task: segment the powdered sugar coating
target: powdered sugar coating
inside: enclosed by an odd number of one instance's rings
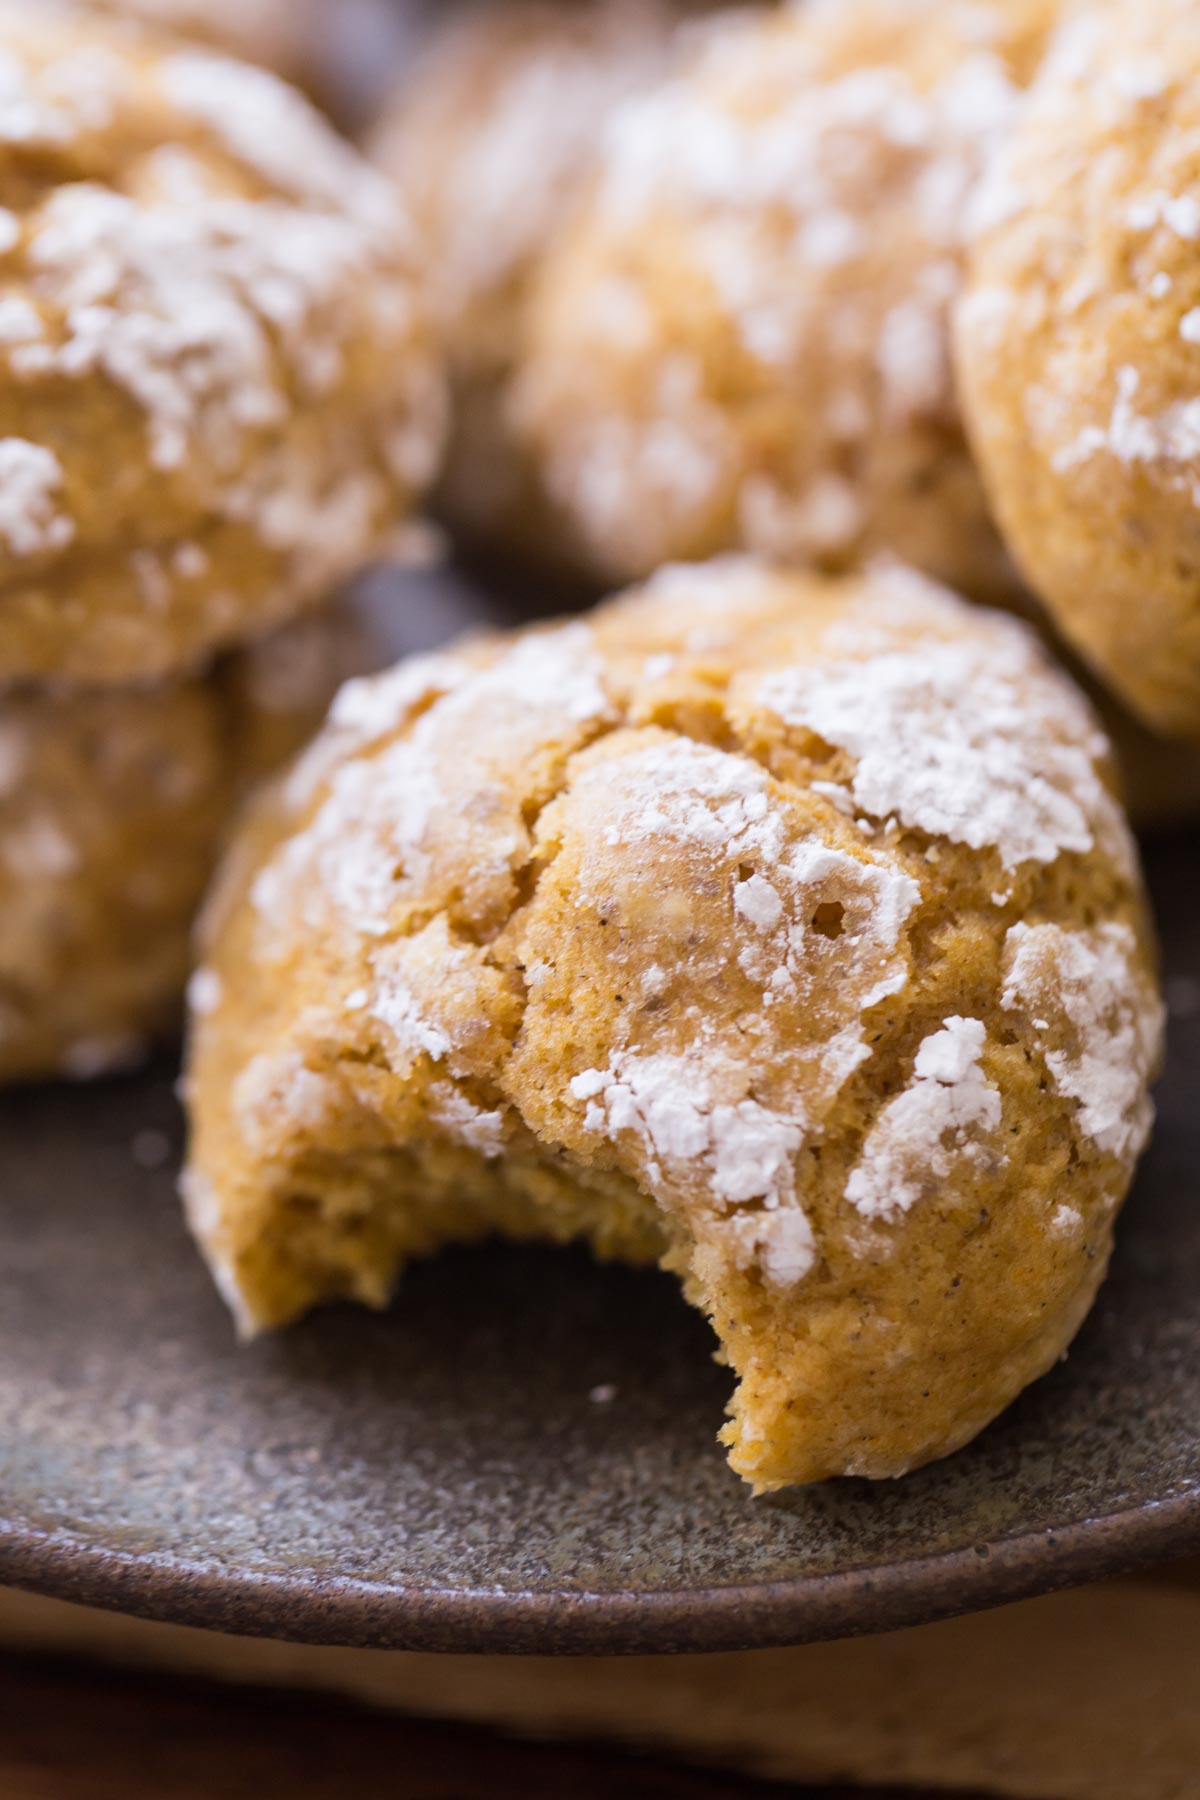
[[[576,877],[582,906],[620,906],[620,869],[637,866],[663,894],[725,891],[730,903],[728,955],[757,995],[755,1030],[763,1056],[789,1060],[783,1103],[768,1105],[752,1093],[743,1053],[698,1016],[692,1029],[695,1046],[683,1052],[650,1047],[616,1051],[607,1069],[584,1070],[569,1079],[570,1098],[585,1103],[584,1129],[615,1141],[631,1131],[639,1142],[639,1175],[666,1210],[680,1209],[703,1241],[735,1241],[745,1253],[763,1227],[729,1219],[730,1209],[760,1201],[765,1209],[802,1209],[796,1190],[796,1159],[852,1074],[870,1056],[864,1026],[871,1009],[907,983],[904,927],[920,900],[919,885],[904,873],[797,834],[783,796],[756,762],[678,738],[664,738],[593,763],[573,785],[569,806],[590,840]],[[796,1274],[799,1225],[791,1228],[789,1258],[777,1248],[774,1280],[785,1265]],[[668,980],[659,962],[650,965],[645,993],[652,1004]],[[813,927],[823,907],[836,910],[837,943]],[[797,1017],[813,1020],[797,1032]]]
[[[1002,1101],[998,1088],[985,1077],[980,1063],[988,1032],[981,1020],[949,1018],[941,1030],[924,1040],[915,1059],[912,1084],[883,1108],[846,1183],[846,1199],[866,1218],[894,1222],[943,1182],[963,1178],[963,1170],[986,1154],[986,1145],[1001,1125]]]
[[[794,1162],[805,1136],[802,1120],[775,1113],[749,1097],[731,1105],[719,1100],[700,1060],[632,1053],[616,1059],[607,1071],[587,1070],[570,1081],[571,1097],[587,1102],[586,1129],[616,1139],[625,1131],[635,1135],[645,1156],[648,1189],[668,1208],[677,1206],[679,1187],[692,1188],[702,1181],[711,1193],[710,1205],[689,1214],[689,1223],[701,1244],[724,1246],[741,1267],[758,1263],[768,1281],[786,1286],[807,1276],[817,1255],[811,1227],[794,1191]],[[763,1201],[763,1209],[747,1213],[735,1210],[751,1201]]]
[[[22,438],[0,438],[0,533],[13,557],[42,555],[64,548],[75,536],[73,520],[61,510],[62,467],[54,453]]]
[[[1200,730],[1200,673],[1193,629],[1199,572],[1192,527],[1200,488],[1200,412],[1196,377],[1197,241],[1200,236],[1197,75],[1200,70],[1200,17],[1187,0],[1115,0],[1105,7],[1068,8],[1013,134],[995,163],[970,256],[969,280],[957,316],[959,381],[977,455],[996,515],[1029,584],[1046,601],[1059,627],[1105,680],[1161,734],[1190,736]]]
[[[25,439],[58,465],[72,514],[41,534],[38,590],[27,592],[14,565],[0,629],[0,676],[67,675],[94,683],[164,673],[296,612],[372,554],[434,471],[443,424],[440,376],[427,334],[411,228],[397,195],[295,94],[267,73],[94,22],[73,7],[30,11],[5,2],[0,16],[0,389],[11,393]],[[119,485],[103,478],[114,462],[124,471]]]
[[[1161,1060],[1165,1014],[1153,984],[1140,974],[1137,942],[1127,926],[1108,922],[1088,931],[1021,923],[1011,928],[1006,941],[1003,1006],[1025,1012],[1058,1090],[1078,1102],[1077,1128],[1099,1151],[1132,1161],[1144,1148],[1154,1116],[1145,1091]]]
[[[432,29],[424,51],[405,72],[372,140],[373,155],[412,197],[434,255],[436,302],[461,358],[470,362],[474,334],[497,351],[516,322],[521,289],[590,175],[600,134],[615,105],[653,77],[663,66],[670,27],[684,8],[653,0],[585,0],[567,13],[543,0],[521,0],[502,9],[475,3]]]
[[[500,799],[504,777],[566,736],[583,738],[609,707],[588,628],[582,624],[522,639],[483,669],[455,668],[450,658],[432,659],[353,686],[333,707],[336,754],[344,757],[367,732],[383,734],[389,714],[395,730],[418,697],[435,697],[408,734],[388,744],[371,760],[349,759],[336,766],[323,801],[307,831],[288,841],[255,882],[255,899],[263,922],[264,944],[286,935],[300,917],[317,926],[333,911],[345,931],[385,936],[397,883],[418,886],[428,879],[436,856],[450,857],[465,883],[505,891],[529,838],[517,808],[476,802],[474,818],[455,813],[455,789],[481,783]],[[304,768],[295,776],[291,793],[297,797],[308,791],[312,775]],[[456,765],[449,752],[467,737],[471,747]],[[320,743],[309,753],[319,767],[324,758]]]
[[[405,62],[369,148],[409,198],[428,251],[431,296],[450,363],[453,403],[450,441],[439,492],[440,509],[452,523],[484,545],[517,550],[536,564],[574,561],[574,552],[515,433],[509,414],[509,384],[525,338],[529,299],[540,266],[591,182],[605,122],[619,102],[654,79],[672,56],[672,29],[680,18],[709,0],[574,0],[568,8],[549,0],[471,0],[467,5],[426,9],[418,51]]]
[[[1051,2],[1008,5],[871,2],[851,8],[821,5],[725,14],[701,35],[681,69],[617,110],[607,132],[596,192],[546,264],[512,406],[549,489],[608,573],[640,574],[673,555],[702,555],[735,543],[774,557],[839,564],[881,545],[961,585],[990,591],[1007,580],[962,437],[950,357],[950,310],[959,290],[970,197],[989,156],[1008,129]]]
[[[1106,744],[1082,696],[1064,690],[1036,652],[1028,630],[1014,621],[989,616],[972,636],[939,634],[938,615],[948,597],[927,583],[918,588],[907,574],[890,607],[884,595],[897,576],[883,572],[883,590],[829,633],[829,655],[768,677],[759,691],[759,702],[792,726],[803,727],[852,754],[856,765],[847,789],[858,812],[882,821],[889,818],[976,849],[995,847],[1007,871],[1029,860],[1050,864],[1064,851],[1087,852],[1099,827],[1109,836],[1121,829],[1117,809],[1099,774]],[[924,609],[931,629],[915,646],[906,634],[914,605]]]
[[[369,665],[372,647],[346,611],[316,615],[197,678],[108,693],[33,686],[11,689],[0,696],[0,907],[6,926],[0,946],[0,1084],[69,1075],[80,1080],[136,1063],[176,1030],[189,968],[191,930],[236,807],[253,781],[276,771],[319,724],[339,671]],[[221,976],[202,967],[190,981],[190,1003],[198,1014],[215,1014],[224,996]],[[268,675],[278,650],[289,679],[273,687]],[[304,680],[297,680],[293,639],[303,639]],[[0,491],[5,488],[5,448],[0,444]],[[271,707],[260,704],[264,685],[271,689]]]

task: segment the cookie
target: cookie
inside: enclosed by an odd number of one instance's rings
[[[544,262],[510,410],[549,491],[610,579],[646,574],[665,560],[741,547],[778,558],[842,569],[884,547],[977,597],[1002,597],[1013,581],[965,441],[950,361],[950,307],[959,288],[967,206],[986,159],[1007,130],[1055,9],[1053,1],[813,0],[809,5],[723,17],[701,34],[680,71],[620,109],[609,127],[594,194]]]
[[[313,36],[312,0],[72,0],[82,10],[91,10],[137,21],[213,45],[248,61],[266,66],[291,79],[300,80],[307,71]]]
[[[234,848],[205,919],[188,1076],[193,1141],[185,1191],[192,1228],[244,1330],[279,1326],[323,1300],[385,1303],[404,1264],[449,1242],[585,1238],[601,1256],[665,1262],[708,1316],[739,1383],[724,1434],[733,1467],[759,1490],[841,1474],[890,1477],[959,1447],[1059,1356],[1086,1313],[1108,1262],[1114,1218],[1149,1130],[1161,1024],[1149,927],[1132,840],[1110,786],[1109,749],[1090,709],[1021,622],[974,608],[898,566],[843,580],[782,573],[736,558],[672,569],[588,619],[479,640],[343,689],[322,738],[256,808]]]
[[[9,126],[0,137],[0,681],[58,677],[85,684],[121,683],[178,672],[292,617],[386,544],[434,469],[443,415],[440,365],[423,317],[418,259],[405,215],[390,186],[333,134],[303,100],[267,73],[96,20],[38,14],[9,2],[0,6]]]
[[[254,780],[278,769],[315,731],[342,676],[379,664],[370,629],[344,605],[298,620],[252,650],[232,656],[204,677],[130,690],[19,690],[0,698],[0,909],[6,925],[0,941],[0,1081],[92,1076],[133,1064],[178,1024],[189,963],[191,926],[234,810]]]
[[[667,63],[673,25],[697,7],[684,0],[581,0],[567,7],[550,0],[478,1],[443,13],[386,104],[369,145],[376,161],[401,184],[430,250],[431,286],[452,375],[454,428],[439,497],[441,510],[460,535],[528,561],[573,567],[582,555],[541,491],[536,468],[522,453],[507,418],[507,386],[521,340],[533,276],[588,182],[606,121],[620,101],[651,82]]]
[[[956,330],[960,379],[973,439],[995,510],[1015,557],[1063,631],[1101,676],[1156,729],[1181,736],[1200,736],[1200,545],[1195,522],[1200,479],[1200,260],[1199,256],[1200,15],[1184,0],[1154,0],[1135,6],[1118,2],[1066,23],[1029,97],[1029,107],[990,180]]]

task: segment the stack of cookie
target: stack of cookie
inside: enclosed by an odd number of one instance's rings
[[[0,116],[0,640],[0,1078],[96,1073],[138,1056],[174,1015],[186,972],[189,927],[232,807],[247,781],[288,754],[321,716],[354,635],[327,597],[393,536],[438,460],[443,416],[439,368],[424,321],[410,230],[393,192],[293,93],[269,74],[78,6],[33,8],[12,1],[0,7],[5,96]]]
[[[430,55],[379,150],[419,194],[440,337],[455,377],[456,452],[441,503],[455,528],[587,581],[645,580],[598,615],[420,661],[344,690],[315,749],[254,807],[208,921],[191,1048],[192,1161],[185,1188],[194,1231],[245,1329],[276,1325],[331,1297],[382,1303],[406,1261],[450,1240],[584,1237],[602,1254],[663,1260],[712,1320],[739,1383],[724,1436],[735,1468],[759,1490],[843,1473],[891,1477],[961,1445],[1061,1354],[1089,1308],[1111,1251],[1114,1219],[1149,1136],[1162,1029],[1151,922],[1110,748],[1089,705],[1031,626],[973,601],[1031,610],[1030,583],[1093,669],[1156,729],[1200,736],[1200,437],[1191,361],[1200,342],[1200,28],[1188,0],[827,0],[739,11],[668,40],[665,19],[593,5],[482,10]]]

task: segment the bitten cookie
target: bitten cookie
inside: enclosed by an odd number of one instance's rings
[[[403,1264],[444,1244],[487,1236],[588,1240],[601,1256],[664,1260],[711,1319],[739,1383],[725,1435],[734,1468],[760,1490],[842,1474],[891,1477],[960,1446],[1059,1356],[1088,1310],[1110,1255],[1113,1221],[1149,1128],[1162,1020],[1136,854],[1109,785],[1108,747],[1089,708],[1021,623],[980,611],[898,567],[843,581],[783,574],[733,559],[661,572],[647,588],[582,621],[469,643],[342,690],[324,736],[256,810],[234,850],[209,913],[191,1042],[189,1220],[243,1328],[272,1327],[337,1296],[383,1305]]]
[[[519,0],[506,4],[477,0],[434,23],[423,51],[407,67],[374,133],[371,147],[378,164],[396,178],[412,205],[430,253],[430,282],[453,378],[454,426],[439,498],[445,517],[466,536],[537,561],[569,565],[581,555],[541,492],[536,469],[524,455],[507,420],[508,383],[523,335],[531,283],[538,266],[580,197],[596,162],[603,128],[618,102],[653,80],[666,64],[673,25],[696,7],[683,0]]]
[[[192,922],[235,807],[253,781],[275,771],[315,732],[341,679],[379,664],[370,629],[345,605],[313,613],[201,678],[140,689],[72,692],[27,688],[0,699],[0,1082],[65,1075],[85,1077],[132,1064],[178,1023],[189,962]]]
[[[1064,632],[1108,682],[1160,731],[1200,736],[1200,264],[1200,12],[1187,0],[1117,1],[1065,24],[985,197],[989,225],[974,248],[957,331],[961,385],[976,450],[1002,528],[1031,585],[1045,598]]]
[[[389,185],[335,137],[305,102],[266,73],[98,20],[42,16],[8,0],[0,8],[6,96],[0,146],[0,681],[48,676],[95,684],[170,674],[291,617],[383,545],[433,472],[441,435],[442,383],[425,324],[410,229]]]
[[[663,561],[741,546],[784,559],[842,567],[883,546],[978,597],[1002,597],[1012,582],[963,433],[951,370],[950,306],[959,289],[967,205],[986,158],[1007,130],[1055,9],[1054,0],[862,0],[810,0],[810,4],[729,16],[711,25],[677,75],[621,108],[610,125],[594,195],[547,260],[535,296],[512,408],[542,478],[607,577],[647,573]]]

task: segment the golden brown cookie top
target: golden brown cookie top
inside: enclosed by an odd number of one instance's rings
[[[684,0],[591,0],[563,8],[549,0],[522,0],[502,7],[479,0],[434,23],[423,51],[405,72],[374,134],[372,149],[378,163],[400,180],[431,250],[433,292],[456,355],[468,364],[510,359],[529,276],[588,179],[605,122],[617,102],[654,77],[665,63],[671,28],[690,8]]]
[[[1200,485],[1200,173],[1200,14],[1184,0],[1084,9],[1061,28],[1019,125],[980,197],[978,233],[958,325],[959,364],[969,423],[998,517],[1027,577],[1098,672],[1160,730],[1200,733],[1200,671],[1196,627],[1200,571],[1193,524]]]
[[[594,196],[550,260],[535,305],[516,411],[545,466],[547,483],[614,572],[645,572],[666,554],[696,555],[741,544],[764,553],[842,564],[870,546],[898,549],[910,560],[978,589],[1003,583],[1002,563],[961,438],[950,356],[948,309],[958,289],[968,200],[988,155],[1007,129],[1054,8],[1053,0],[988,5],[875,0],[856,6],[817,4],[725,16],[699,35],[678,73],[620,108],[606,136]]]
[[[267,73],[101,21],[0,6],[0,382],[7,431],[0,443],[0,676],[63,674],[91,682],[165,671],[283,617],[370,554],[432,473],[440,436],[440,386],[422,321],[416,252],[399,199],[298,97]]]

